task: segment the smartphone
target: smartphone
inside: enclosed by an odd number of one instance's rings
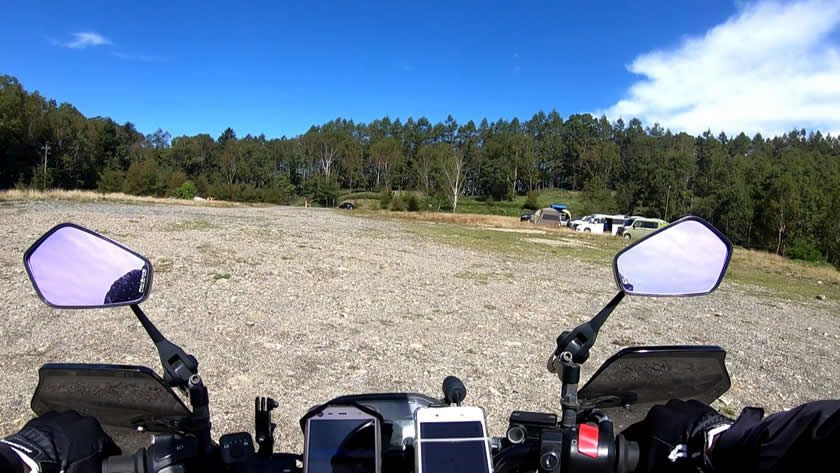
[[[353,406],[330,406],[307,420],[305,430],[305,439],[303,464],[305,473],[381,473],[381,427],[379,419]]]
[[[492,463],[484,410],[479,407],[439,407],[435,408],[420,408],[415,413],[415,473],[492,473]]]

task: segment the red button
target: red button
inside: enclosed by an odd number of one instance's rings
[[[597,427],[589,424],[581,424],[579,427],[578,446],[578,450],[580,454],[594,458],[598,458],[598,439],[599,433]]]

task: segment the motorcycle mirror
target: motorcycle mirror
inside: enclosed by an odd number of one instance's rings
[[[695,217],[686,217],[650,235],[627,247],[616,255],[613,266],[615,278],[619,289],[629,295],[656,296],[696,296],[710,293],[718,287],[726,271],[732,252],[732,245],[724,235],[702,219]]]
[[[25,252],[24,261],[28,275],[40,298],[51,307],[68,309],[85,308],[99,308],[137,304],[144,301],[150,293],[153,270],[149,260],[117,243],[77,225],[66,223],[52,228]]]

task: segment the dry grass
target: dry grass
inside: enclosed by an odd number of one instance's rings
[[[402,220],[442,223],[463,225],[479,227],[523,229],[535,229],[547,232],[562,233],[576,233],[567,228],[543,226],[520,221],[519,217],[514,217],[479,214],[463,214],[444,212],[402,212],[380,211],[372,211],[362,213],[366,216],[370,216],[401,219]]]
[[[198,201],[169,198],[162,198],[130,195],[122,193],[101,193],[93,191],[77,190],[51,190],[44,192],[33,190],[12,190],[0,191],[0,201],[29,200],[61,200],[87,202],[109,202],[168,204],[191,206],[222,207],[230,207],[250,205],[225,201]]]
[[[398,212],[361,210],[357,213],[361,216],[416,222],[435,222],[443,225],[424,226],[416,225],[410,227],[414,233],[430,236],[447,243],[506,254],[545,254],[545,246],[530,242],[522,234],[497,231],[493,229],[538,229],[546,232],[556,248],[552,248],[551,253],[572,256],[585,261],[598,264],[609,264],[616,252],[628,244],[627,240],[601,235],[580,233],[566,228],[555,228],[522,222],[516,217],[474,214],[461,214],[426,212]],[[727,273],[727,280],[760,288],[762,296],[771,296],[784,298],[803,297],[810,299],[824,296],[831,300],[840,300],[840,271],[827,264],[801,262],[767,252],[736,248]],[[568,248],[563,242],[580,242],[579,247]]]
[[[732,257],[732,264],[746,267],[767,273],[771,273],[796,278],[804,278],[823,281],[823,282],[840,284],[840,271],[829,265],[803,262],[794,260],[769,252],[737,248]]]

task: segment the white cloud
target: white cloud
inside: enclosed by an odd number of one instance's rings
[[[687,37],[674,49],[653,51],[638,56],[628,68],[633,73],[645,77],[630,87],[624,98],[603,112],[612,119],[638,117],[647,123],[659,122],[662,126],[697,134],[708,129],[730,133],[744,131],[750,134],[760,132],[766,136],[787,132],[795,128],[819,129],[825,132],[838,132],[840,124],[840,53],[830,37],[840,24],[840,1],[807,0],[788,4],[768,3],[746,4],[735,16],[709,30],[703,37]]]
[[[95,32],[81,32],[73,34],[74,40],[67,42],[57,43],[61,46],[74,49],[83,49],[88,47],[106,45],[111,44],[111,41],[107,38]]]

